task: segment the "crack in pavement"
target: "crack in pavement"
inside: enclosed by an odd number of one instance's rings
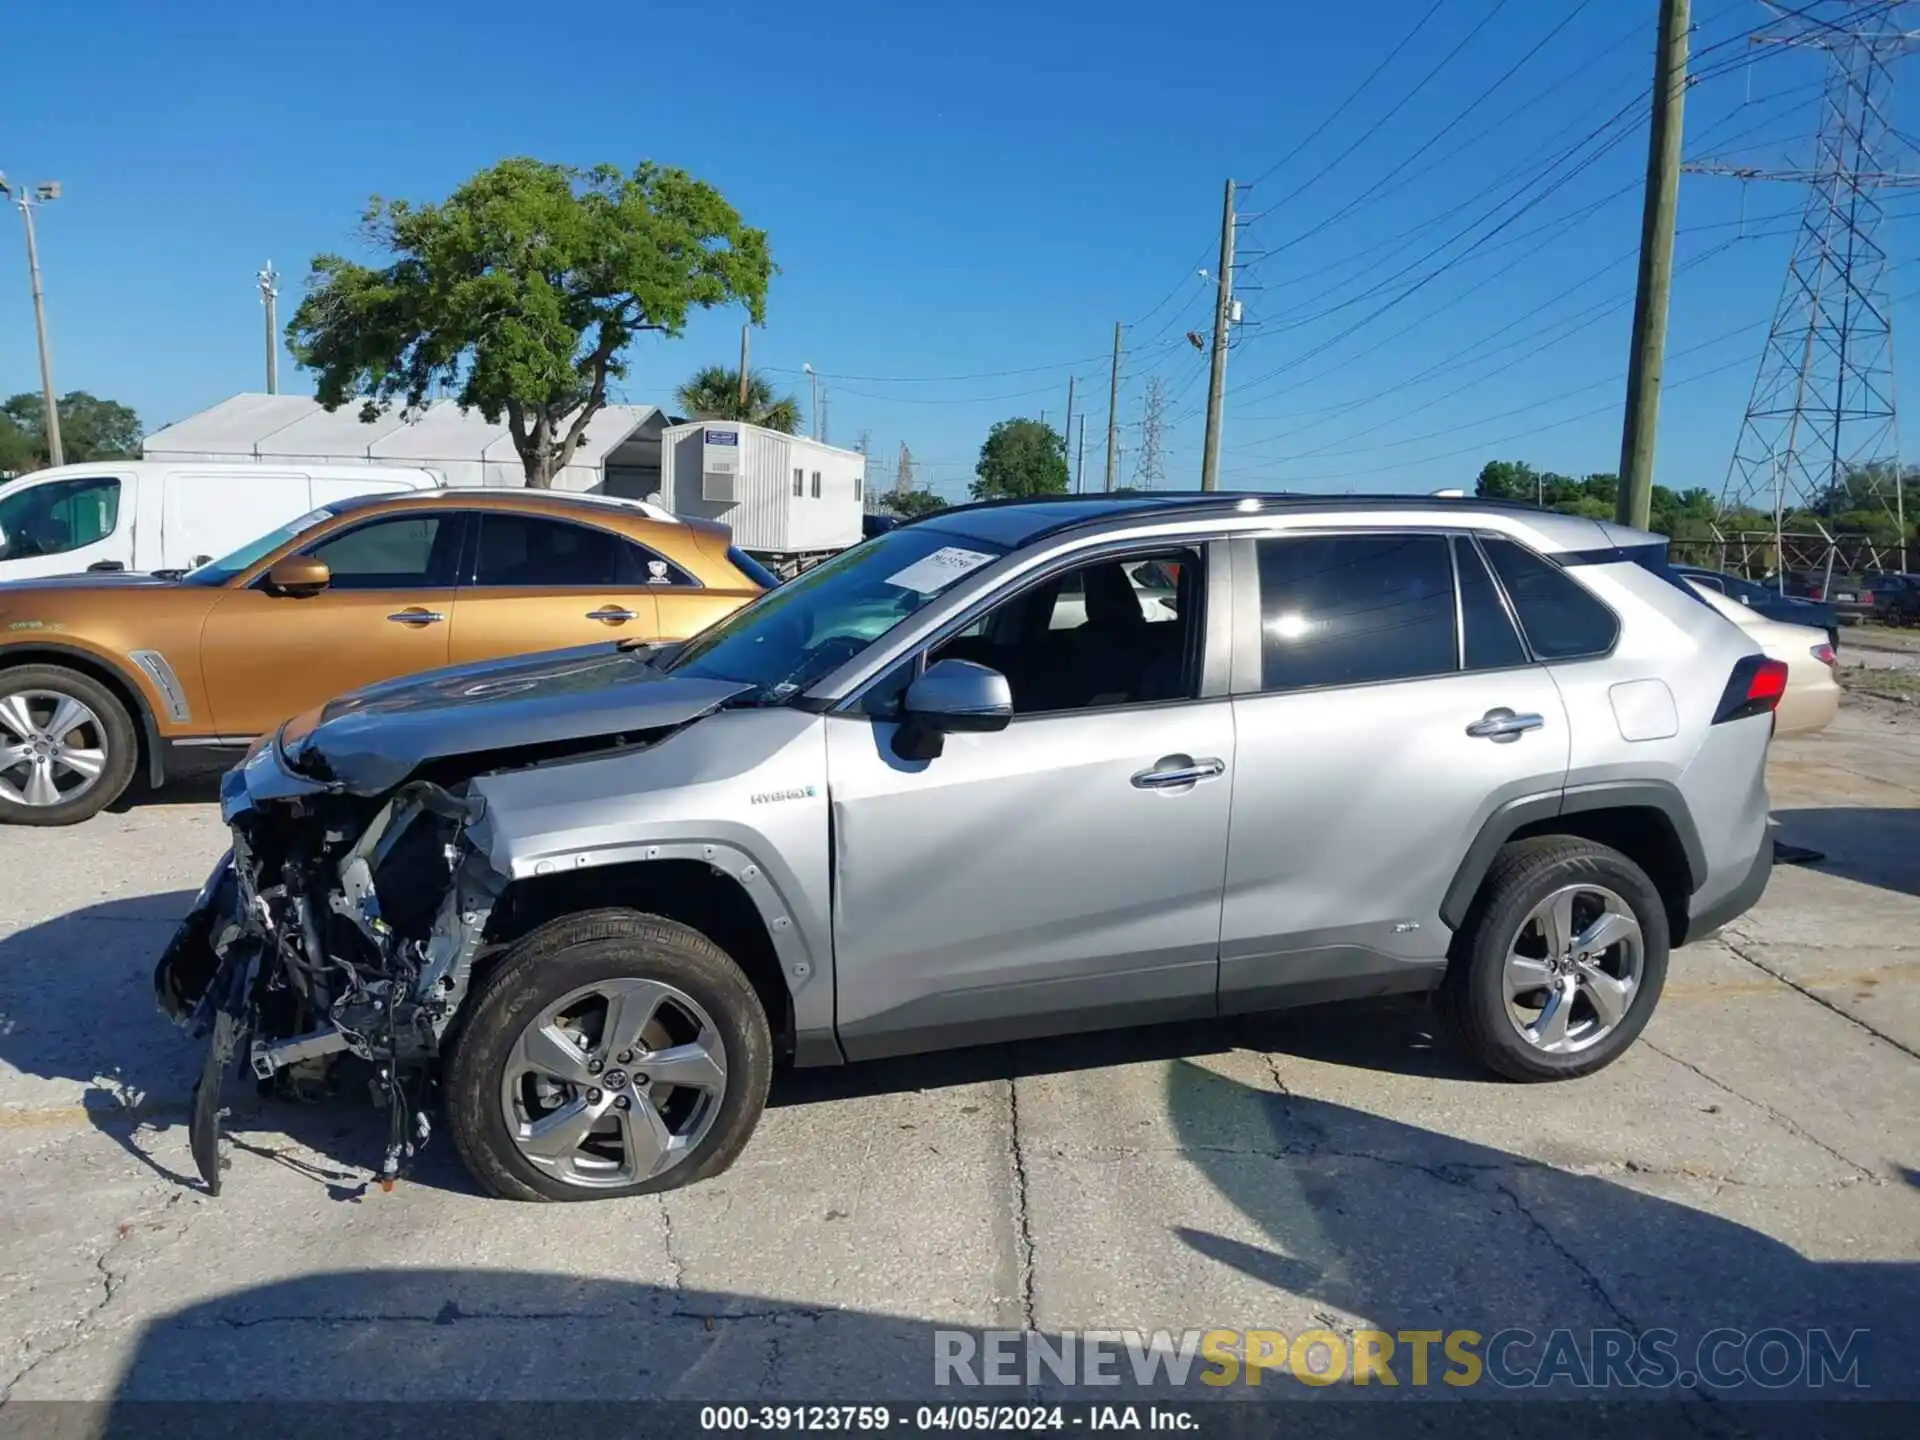
[[[1807,1130],[1791,1117],[1764,1101],[1749,1095],[1710,1073],[1703,1067],[1662,1048],[1643,1036],[1640,1043],[1657,1054],[1696,1075],[1723,1092],[1755,1107],[1782,1129],[1827,1154],[1857,1172],[1854,1184],[1862,1180],[1872,1184],[1885,1184],[1885,1179],[1870,1168],[1853,1159]]]
[[[1585,1284],[1622,1326],[1638,1336],[1641,1329],[1612,1296],[1598,1277],[1581,1258],[1568,1248],[1513,1189],[1495,1180],[1492,1187],[1506,1197],[1552,1249],[1579,1275]]]
[[[1017,1078],[1009,1077],[1007,1082],[1009,1110],[1009,1148],[1013,1182],[1013,1216],[1017,1251],[1019,1300],[1023,1328],[1029,1331],[1035,1330],[1034,1267],[1034,1243],[1030,1221],[1028,1181],[1024,1143],[1020,1126]]]
[[[1781,972],[1765,964],[1746,949],[1760,943],[1751,937],[1728,930],[1723,932],[1719,938],[1726,949],[1742,961],[1911,1058],[1920,1060],[1920,1051],[1889,1035]]]
[[[112,1237],[94,1260],[100,1288],[99,1298],[80,1315],[58,1327],[67,1333],[35,1354],[0,1386],[0,1406],[9,1400],[14,1390],[43,1364],[77,1345],[90,1334],[99,1318],[115,1301],[130,1271],[116,1272],[112,1264],[119,1250],[139,1232],[165,1228],[167,1213],[181,1202],[192,1198],[193,1193],[175,1188],[162,1201],[113,1226]],[[177,1242],[191,1226],[190,1219],[167,1243]],[[35,1337],[28,1337],[24,1345],[30,1346]]]
[[[668,1201],[668,1192],[657,1193],[663,1228],[663,1251],[669,1263],[672,1289],[676,1292],[684,1291],[686,1274],[684,1261],[677,1253],[675,1232]]]

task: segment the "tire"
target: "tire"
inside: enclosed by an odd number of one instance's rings
[[[765,1106],[773,1063],[768,1019],[751,983],[735,963],[705,936],[682,923],[625,909],[595,909],[551,921],[516,942],[466,1005],[444,1074],[445,1111],[456,1148],[473,1179],[495,1197],[529,1201],[572,1201],[656,1193],[717,1175],[732,1165],[751,1135]],[[582,1043],[558,1051],[539,1044],[540,1055],[584,1056],[602,1068],[567,1081],[542,1064],[528,1071],[522,1035],[537,1039],[555,1033],[535,1024],[584,990],[584,1021],[561,1016],[553,1025],[579,1025]],[[664,1063],[667,1048],[687,1054],[717,1045],[724,1056],[724,1079],[719,1094],[694,1086],[649,1088],[648,1052]],[[680,1154],[653,1173],[638,1175],[626,1135],[662,1133],[640,1122],[648,1106],[671,1133],[679,1109],[699,1128]],[[656,1036],[626,1050],[600,1045],[615,1013],[604,992],[624,993],[642,996],[636,1014],[657,1003],[653,1025],[678,1027],[665,1047]],[[599,1113],[596,1133],[561,1158],[530,1159],[534,1122],[580,1116],[582,1109]],[[605,1109],[615,1093],[629,1100],[622,1116]],[[700,1027],[692,1044],[681,1041],[693,1024]],[[544,1096],[528,1085],[560,1092]],[[618,1163],[600,1158],[618,1150]]]
[[[138,759],[138,740],[134,722],[123,703],[108,688],[84,673],[54,665],[24,665],[0,671],[0,748],[13,755],[37,740],[15,732],[31,721],[40,726],[52,723],[55,705],[77,705],[85,711],[85,719],[62,735],[52,736],[58,756],[88,756],[98,770],[90,777],[55,758],[45,773],[63,798],[47,801],[34,784],[34,760],[23,760],[0,772],[0,823],[45,826],[74,825],[91,817],[118,798],[131,782]]]
[[[1498,854],[1454,943],[1453,956],[1439,993],[1440,1009],[1467,1052],[1499,1075],[1518,1081],[1570,1079],[1599,1071],[1632,1045],[1656,1007],[1668,967],[1669,929],[1665,906],[1655,885],[1635,862],[1610,847],[1576,837],[1545,836],[1509,844]],[[1569,964],[1566,975],[1553,977],[1545,923],[1531,920],[1537,907],[1572,889],[1570,930],[1577,935],[1621,934],[1629,937],[1596,951],[1596,959],[1585,967]],[[1564,1049],[1543,1048],[1552,1033],[1547,1006],[1564,985],[1578,995],[1561,1014]],[[1616,921],[1606,933],[1593,930],[1603,892],[1639,927],[1636,938]],[[1515,952],[1515,977],[1539,974],[1551,981],[1552,989],[1526,991],[1509,1003],[1509,950]],[[1600,997],[1619,1008],[1619,1018],[1581,1043],[1580,1026],[1605,1020],[1595,997],[1603,984],[1608,992]],[[1622,1006],[1618,981],[1631,971],[1635,979]]]

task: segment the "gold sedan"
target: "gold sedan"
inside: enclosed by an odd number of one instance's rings
[[[676,640],[691,636],[759,594],[772,578],[730,544],[730,531],[712,522],[678,519],[633,503],[555,492],[445,490],[329,503],[226,557],[180,575],[88,574],[0,585],[0,822],[55,825],[82,821],[116,799],[144,762],[151,784],[171,773],[216,768],[287,717],[350,689],[437,666],[606,640]]]

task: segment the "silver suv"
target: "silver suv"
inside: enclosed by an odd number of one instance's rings
[[[426,1136],[433,1083],[462,1157],[480,1184],[503,1197],[564,1200],[662,1190],[719,1173],[748,1143],[777,1062],[822,1065],[979,1042],[1399,992],[1434,992],[1467,1049],[1498,1073],[1526,1081],[1590,1074],[1630,1046],[1658,1002],[1671,948],[1711,931],[1754,903],[1771,871],[1764,765],[1785,670],[1667,573],[1657,536],[1527,508],[1453,499],[1163,495],[968,506],[874,537],[678,646],[601,645],[428,673],[360,691],[289,722],[226,777],[221,798],[234,841],[155,973],[163,1008],[211,1037],[192,1127],[197,1162],[217,1189],[220,1090],[229,1070],[298,1081],[351,1055],[370,1063],[392,1120],[388,1177]]]

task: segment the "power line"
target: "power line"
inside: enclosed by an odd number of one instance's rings
[[[1370,194],[1376,196],[1389,182],[1406,171],[1416,161],[1497,92],[1510,79],[1592,4],[1595,0],[1579,0],[1578,4],[1504,72],[1482,89],[1476,97],[1368,191],[1358,196],[1308,230],[1270,251],[1269,255],[1291,248],[1320,233],[1365,204]],[[1487,17],[1490,21],[1501,7],[1497,5]],[[1246,267],[1251,271],[1259,262],[1260,257]],[[1446,64],[1444,59],[1428,79]]]
[[[1266,180],[1277,170],[1292,160],[1328,130],[1344,114],[1407,47],[1449,1],[1435,0],[1415,24],[1360,83],[1302,140],[1248,184],[1249,189]]]

